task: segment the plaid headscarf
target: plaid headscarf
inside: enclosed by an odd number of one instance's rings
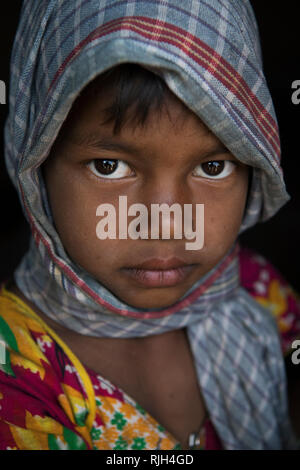
[[[157,71],[177,97],[198,116],[238,159],[253,168],[252,186],[240,231],[272,216],[288,199],[280,166],[280,147],[277,125],[272,103],[263,73],[257,27],[251,7],[246,0],[40,0],[27,0],[24,4],[12,54],[10,96],[10,109],[5,131],[7,168],[19,194],[32,234],[30,248],[15,273],[16,282],[23,293],[46,314],[63,325],[85,335],[127,338],[151,335],[186,327],[195,362],[198,378],[208,411],[224,447],[228,449],[286,449],[294,446],[288,415],[284,364],[276,325],[270,314],[253,300],[239,284],[239,269],[236,245],[232,248],[222,261],[175,304],[168,308],[152,311],[136,309],[125,304],[69,258],[54,227],[40,168],[46,158],[75,99],[83,88],[97,76],[115,65],[127,62],[137,63]]]

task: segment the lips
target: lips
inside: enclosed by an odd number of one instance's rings
[[[136,265],[131,267],[123,268],[124,274],[134,280],[139,284],[145,287],[168,287],[175,286],[185,280],[194,268],[196,264],[188,264],[182,260],[176,257],[166,259],[162,258],[152,258]]]

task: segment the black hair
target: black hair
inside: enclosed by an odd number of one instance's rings
[[[166,102],[166,97],[170,98],[172,94],[163,80],[160,76],[137,64],[129,63],[125,63],[108,70],[95,79],[80,95],[78,99],[79,101],[87,95],[97,95],[103,93],[112,93],[112,100],[108,107],[104,110],[105,118],[102,124],[109,123],[114,123],[113,133],[117,134],[121,131],[123,126],[129,123],[136,126],[144,126],[151,111],[154,110],[160,112]]]
[[[118,133],[128,120],[134,125],[144,126],[151,110],[160,111],[165,101],[166,96],[171,94],[162,78],[150,71],[136,64],[123,64],[105,73],[102,79],[108,80],[115,91],[114,99],[110,106],[106,108],[105,112],[106,116],[106,122],[114,122],[114,132]]]

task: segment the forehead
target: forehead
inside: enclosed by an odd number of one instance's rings
[[[97,79],[85,88],[76,100],[61,130],[61,135],[67,137],[78,140],[94,138],[102,132],[114,134],[119,138],[139,135],[139,138],[156,137],[164,132],[171,132],[176,134],[179,138],[184,136],[188,138],[197,137],[212,143],[221,142],[193,112],[168,89],[164,95],[163,100],[145,111],[145,118],[143,122],[143,101],[127,101],[121,105],[125,106],[125,114],[120,131],[114,132],[115,121],[118,117],[119,98],[117,89],[106,83],[101,87]]]
[[[128,121],[117,135],[113,131],[113,123],[103,124],[103,110],[112,98],[99,96],[97,100],[82,100],[80,112],[75,113],[73,118],[68,125],[68,129],[62,141],[62,146],[58,145],[53,153],[61,162],[65,157],[69,161],[75,162],[81,158],[90,159],[110,158],[123,160],[139,167],[153,171],[164,168],[185,171],[192,166],[199,164],[204,158],[213,160],[218,155],[228,153],[227,149],[196,115],[183,106],[178,100],[167,100],[160,112],[154,110],[150,112],[144,126],[132,124]]]

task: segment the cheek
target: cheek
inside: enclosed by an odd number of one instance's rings
[[[48,195],[56,229],[64,246],[67,251],[73,250],[78,239],[84,241],[91,237],[93,231],[92,218],[93,207],[86,198],[86,194],[82,190],[81,184],[67,168],[55,161],[46,167],[44,172]]]
[[[234,185],[229,191],[225,191],[216,198],[210,198],[205,205],[205,244],[207,249],[209,250],[213,249],[222,256],[232,245],[236,239],[242,222],[246,200],[247,192],[247,179],[245,176],[238,184]]]
[[[121,247],[118,240],[99,240],[96,235],[96,227],[99,219],[96,215],[96,210],[99,204],[106,202],[99,193],[78,178],[67,169],[62,167],[58,168],[53,165],[46,170],[45,175],[45,179],[51,207],[56,229],[66,252],[73,261],[92,273],[100,271],[109,265],[114,265],[117,261],[117,255],[124,244]]]

